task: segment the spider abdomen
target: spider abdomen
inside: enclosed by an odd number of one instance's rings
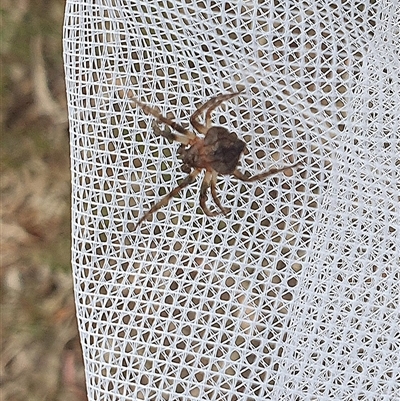
[[[239,139],[235,133],[231,133],[223,127],[211,127],[208,131],[204,139],[197,136],[189,148],[180,149],[180,155],[185,168],[189,167],[209,170],[214,170],[218,173],[223,175],[232,174],[235,170],[239,162],[239,159],[245,147],[245,143]]]
[[[231,174],[236,168],[239,162],[240,157],[245,148],[245,143],[239,139],[235,133],[231,133],[225,127],[211,127],[208,131],[206,136],[204,139],[204,152],[207,157],[209,165],[216,171],[221,174]]]

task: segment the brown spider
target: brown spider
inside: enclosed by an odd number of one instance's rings
[[[173,141],[181,142],[178,152],[183,163],[182,170],[189,174],[180,184],[149,209],[138,221],[134,228],[135,229],[151,215],[164,206],[184,188],[194,182],[201,170],[205,169],[205,173],[200,190],[200,205],[206,216],[216,216],[219,212],[211,212],[206,205],[207,193],[209,186],[214,201],[223,214],[228,213],[228,209],[223,207],[217,195],[216,184],[218,175],[231,175],[243,181],[250,182],[262,179],[290,168],[298,167],[299,163],[279,168],[274,168],[251,177],[245,175],[237,169],[239,159],[245,148],[245,143],[237,137],[236,133],[230,133],[225,127],[211,125],[211,114],[220,104],[240,94],[242,92],[235,92],[214,97],[201,106],[190,118],[190,122],[196,131],[205,136],[201,138],[194,133],[184,128],[176,122],[161,115],[159,111],[132,97],[133,102],[147,114],[154,116],[158,123],[162,123],[178,132],[173,134],[169,128],[163,131],[156,125],[153,126],[155,133]],[[205,125],[200,123],[199,116],[205,111]]]

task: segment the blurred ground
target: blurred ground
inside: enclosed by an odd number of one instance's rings
[[[0,106],[1,144],[0,188],[1,194],[0,230],[1,240],[1,296],[1,348],[0,397],[2,401],[27,401],[86,400],[83,365],[75,316],[70,258],[70,183],[68,129],[62,57],[62,32],[64,0],[3,0],[1,8],[1,102]]]

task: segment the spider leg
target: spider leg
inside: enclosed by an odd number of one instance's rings
[[[161,130],[157,123],[157,121],[154,121],[152,125],[153,130],[156,135],[162,136],[167,139],[171,141],[175,141],[179,142],[184,145],[188,145],[189,144],[191,140],[186,136],[180,135],[178,135],[172,132],[170,128],[165,128],[167,129]]]
[[[211,114],[213,110],[217,107],[223,102],[228,100],[240,94],[242,92],[234,92],[236,93],[231,93],[223,95],[219,95],[212,98],[204,104],[198,109],[196,111],[190,118],[190,122],[195,129],[202,134],[206,135],[208,131],[211,126]],[[204,111],[206,111],[205,121],[205,125],[203,125],[197,120]]]
[[[167,205],[170,200],[174,197],[178,195],[181,190],[195,181],[195,179],[201,170],[199,169],[195,169],[174,189],[166,195],[158,202],[154,205],[140,218],[136,224],[133,229],[134,230],[144,221],[148,219],[149,216],[156,212],[164,206]]]
[[[241,172],[237,169],[233,172],[233,175],[237,178],[243,181],[248,182],[260,181],[267,177],[284,171],[288,169],[292,169],[300,165],[302,163],[300,162],[297,163],[292,165],[288,165],[281,168],[273,168],[265,172],[249,177],[246,176]]]
[[[214,170],[213,169],[211,180],[211,191],[213,199],[216,204],[219,208],[223,214],[227,214],[229,211],[229,209],[223,206],[222,205],[219,199],[217,194],[216,187],[218,173]]]
[[[241,91],[230,94],[222,95],[216,97],[216,103],[210,106],[207,111],[205,120],[207,129],[211,128],[211,115],[212,111],[216,109],[220,104],[234,97],[240,95]]]
[[[210,185],[212,178],[212,172],[210,171],[206,171],[201,185],[200,192],[200,206],[206,215],[212,217],[217,215],[219,213],[215,212],[211,212],[206,205],[207,195],[208,189]]]
[[[163,131],[159,129],[156,133],[164,136],[169,139],[178,141],[182,143],[187,144],[192,140],[196,138],[196,135],[192,132],[184,128],[179,124],[172,120],[165,117],[157,110],[143,103],[135,98],[131,98],[134,104],[140,107],[146,114],[154,116],[157,120],[157,121],[167,125],[179,133],[180,135],[173,134],[167,131]]]

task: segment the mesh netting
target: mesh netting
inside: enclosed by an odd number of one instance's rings
[[[299,1],[189,1],[69,0],[66,7],[64,48],[71,140],[73,195],[73,263],[77,312],[84,355],[89,400],[249,400],[394,400],[400,392],[400,191],[399,186],[400,118],[399,6],[397,1]],[[186,177],[177,152],[180,145],[156,134],[154,118],[132,102],[133,96],[190,129],[189,118],[210,97],[240,90],[241,94],[216,108],[212,123],[226,127],[247,144],[239,165],[242,173],[251,174],[300,162],[298,167],[250,184],[227,175],[218,177],[217,192],[222,204],[230,209],[228,214],[208,218],[200,207],[199,195],[203,172],[175,198],[135,229],[138,219]],[[207,203],[212,211],[216,205],[210,198]]]

